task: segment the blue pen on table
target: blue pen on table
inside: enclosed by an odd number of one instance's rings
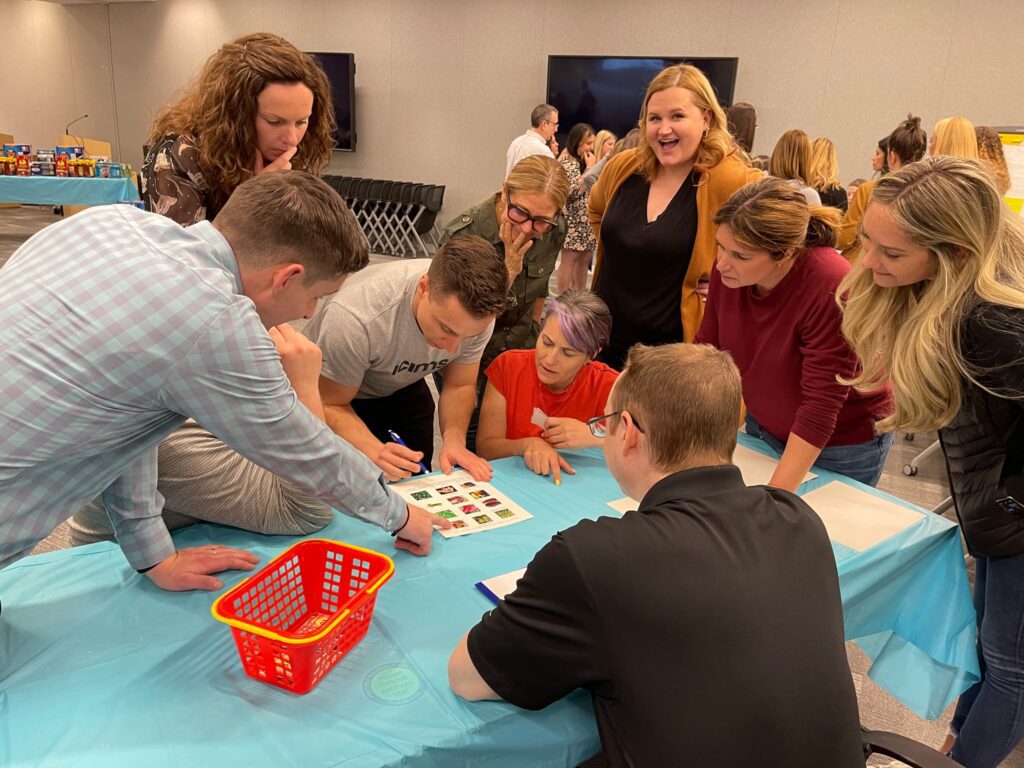
[[[408,447],[399,435],[394,430],[388,429],[387,433],[391,441],[403,447]],[[419,465],[423,473],[429,474],[431,470],[420,460]]]

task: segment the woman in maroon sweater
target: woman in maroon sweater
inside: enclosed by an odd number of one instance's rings
[[[729,352],[740,369],[747,412],[746,429],[783,455],[769,484],[794,491],[812,464],[872,485],[878,482],[892,441],[892,434],[877,435],[873,424],[893,411],[889,389],[863,395],[837,382],[837,376],[850,379],[858,364],[841,331],[841,315],[834,299],[836,288],[851,266],[833,247],[840,216],[834,209],[808,205],[800,192],[783,181],[771,178],[749,184],[736,192],[716,214],[718,252],[703,320],[695,340]]]

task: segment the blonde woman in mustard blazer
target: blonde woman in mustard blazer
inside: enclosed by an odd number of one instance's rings
[[[704,297],[716,251],[713,217],[720,206],[741,186],[764,175],[740,161],[723,112],[703,72],[689,65],[676,65],[663,70],[648,86],[639,126],[644,139],[636,149],[627,150],[609,160],[591,194],[588,217],[598,239],[593,289],[609,306],[613,315],[612,339],[600,356],[601,361],[619,370],[630,346],[635,343],[658,344],[692,340],[702,320]]]

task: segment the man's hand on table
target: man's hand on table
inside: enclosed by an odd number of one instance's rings
[[[160,588],[170,591],[185,591],[198,589],[211,591],[220,589],[223,585],[221,580],[209,575],[229,570],[252,570],[259,561],[258,556],[244,550],[214,545],[181,549],[145,573]]]
[[[432,535],[435,528],[448,529],[452,527],[451,522],[422,508],[409,504],[408,506],[409,518],[405,525],[395,533],[396,537],[395,544],[396,549],[405,550],[420,557],[430,553]]]
[[[475,480],[485,482],[491,480],[494,470],[488,462],[471,451],[466,447],[464,441],[453,439],[445,439],[438,461],[441,469],[446,474],[450,474],[456,465],[463,467]]]

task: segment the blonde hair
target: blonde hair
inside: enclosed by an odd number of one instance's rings
[[[977,141],[973,124],[965,117],[956,116],[942,119],[937,122],[933,130],[934,144],[933,155],[946,155],[977,160],[978,156]]]
[[[785,181],[771,177],[747,184],[736,191],[716,213],[713,219],[716,225],[728,224],[734,238],[742,245],[753,250],[765,251],[775,260],[783,260],[793,248],[799,255],[809,248],[821,246],[834,247],[837,231],[841,223],[841,214],[834,208],[822,206],[809,206],[803,194]]]
[[[564,209],[570,190],[570,185],[565,170],[557,160],[543,155],[531,155],[518,162],[511,170],[506,180],[507,189],[529,193],[536,193],[548,196],[559,210]]]
[[[975,129],[978,148],[979,158],[985,163],[993,177],[997,188],[1002,195],[1006,195],[1011,185],[1007,166],[999,134],[993,128],[986,126],[977,126]]]
[[[668,67],[653,78],[647,89],[638,125],[641,136],[646,136],[647,109],[653,94],[672,88],[682,88],[690,92],[696,107],[709,116],[709,125],[694,157],[694,169],[703,172],[715,166],[734,149],[735,144],[727,128],[727,119],[707,78],[701,70],[691,65],[681,64]],[[641,174],[648,181],[654,180],[659,170],[660,166],[652,148],[645,139],[638,142],[637,157]]]
[[[819,191],[841,186],[838,175],[838,166],[834,144],[829,138],[819,137],[813,141],[812,156],[809,173],[810,181],[809,186]]]
[[[979,161],[946,156],[934,156],[909,165],[877,181],[870,203],[885,206],[893,221],[912,242],[929,251],[936,264],[935,278],[912,285],[887,288],[876,285],[871,272],[858,262],[836,290],[837,300],[843,308],[842,330],[863,367],[859,374],[844,382],[863,392],[875,391],[891,379],[896,411],[877,425],[882,430],[902,429],[912,432],[936,430],[948,424],[961,408],[963,379],[986,390],[964,358],[960,346],[960,324],[977,299],[999,305],[1024,309],[1024,222],[1004,204],[989,175]]]
[[[656,469],[671,471],[691,460],[721,459],[730,462],[736,445],[736,420],[742,406],[740,374],[730,355],[707,344],[674,343],[655,347],[636,344],[629,351],[625,365],[613,389],[614,409],[629,411],[647,439],[649,460]]]
[[[617,138],[614,133],[605,129],[600,129],[595,136],[595,155],[596,159],[600,160],[599,154],[604,143],[609,139],[613,139],[613,146],[609,153],[610,155],[614,148],[614,143]]]
[[[318,174],[329,164],[335,124],[330,85],[322,68],[309,56],[301,52],[285,39],[270,33],[256,33],[241,37],[224,45],[207,60],[197,79],[188,87],[178,101],[162,110],[156,117],[150,130],[149,142],[155,146],[166,135],[171,133],[189,136],[196,142],[199,164],[208,188],[212,209],[219,209],[237,186],[254,175],[257,99],[266,86],[275,83],[301,83],[312,91],[314,98],[307,131],[291,161],[292,168]]]
[[[791,129],[782,134],[774,148],[769,161],[769,173],[777,178],[797,180],[810,187],[809,181],[812,152],[810,138],[804,131],[797,129]]]

